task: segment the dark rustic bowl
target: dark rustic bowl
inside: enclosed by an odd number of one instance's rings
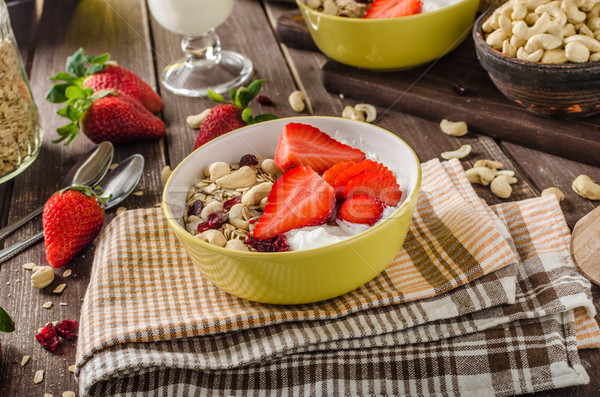
[[[545,64],[525,61],[507,56],[486,44],[481,27],[484,21],[493,13],[494,9],[489,9],[476,20],[472,33],[479,62],[488,73],[491,79],[496,86],[506,97],[522,106],[527,110],[540,115],[561,118],[581,118],[600,112],[600,62],[590,62],[582,64],[569,63],[560,65]]]

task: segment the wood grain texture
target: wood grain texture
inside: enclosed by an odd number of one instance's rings
[[[600,285],[600,206],[578,221],[573,230],[571,242],[571,252],[574,262],[583,274],[597,285]]]

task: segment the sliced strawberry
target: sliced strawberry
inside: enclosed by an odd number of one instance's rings
[[[372,225],[376,223],[381,218],[383,211],[383,205],[378,199],[368,195],[357,195],[343,202],[337,215],[338,219],[353,223]]]
[[[333,186],[338,190],[337,188],[342,187],[352,178],[364,172],[387,172],[392,173],[383,164],[367,159],[360,162],[358,162],[339,173],[335,178]]]
[[[343,171],[352,165],[357,163],[354,161],[350,161],[344,162],[334,164],[334,165],[324,172],[322,176],[324,180],[330,184],[330,185],[334,186],[334,182],[336,177]]]
[[[268,197],[268,203],[264,210],[264,214],[259,219],[252,235],[258,239],[269,239],[293,229],[298,228],[323,224],[328,221],[335,207],[335,196],[333,188],[326,182],[313,170],[309,167],[300,166],[290,170],[277,179]]]
[[[391,173],[385,172],[364,172],[350,179],[345,185],[343,196],[346,199],[359,195],[369,195],[378,199],[388,206],[394,206],[398,204],[402,195],[401,191],[395,177]]]
[[[375,0],[371,5],[364,17],[370,19],[393,18],[416,14],[421,12],[422,8],[422,4],[421,0]]]
[[[365,154],[361,151],[344,144],[328,136],[327,134],[312,126],[298,123],[289,123],[284,127],[280,136],[274,159],[278,167],[285,172],[293,167],[302,166],[308,166],[318,173],[321,174],[335,164],[340,162],[351,161],[359,161],[365,159]]]

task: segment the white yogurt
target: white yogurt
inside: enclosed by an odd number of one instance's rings
[[[218,26],[225,21],[232,11],[235,0],[148,0],[148,4],[151,12],[160,25],[177,34],[196,36],[208,32],[209,30]]]
[[[429,12],[438,10],[444,8],[462,1],[463,0],[422,0],[422,8],[421,13]]]

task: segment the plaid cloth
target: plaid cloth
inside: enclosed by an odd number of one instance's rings
[[[457,160],[444,163],[433,161],[423,165],[423,188],[404,250],[421,237],[423,251],[438,241],[443,253],[452,252],[442,234],[419,234],[418,229],[440,231],[433,220],[438,218],[440,226],[454,225],[440,203],[438,191],[451,192],[448,202],[460,203],[457,208],[478,214],[482,225],[460,235],[464,244],[476,232],[495,237],[493,254],[480,257],[479,270],[445,272],[448,282],[435,284],[433,295],[420,294],[412,301],[393,292],[373,294],[369,284],[384,286],[404,280],[394,272],[398,257],[382,275],[354,293],[317,304],[286,307],[246,302],[219,291],[193,269],[157,210],[127,211],[108,226],[98,246],[92,279],[82,311],[77,370],[82,395],[246,395],[325,394],[382,394],[509,395],[585,383],[588,379],[577,357],[577,347],[600,347],[600,331],[595,321],[589,282],[576,271],[569,256],[569,233],[556,200],[549,197],[493,207],[494,213],[476,197]],[[439,255],[429,263],[449,269],[461,263],[439,260]],[[147,316],[151,311],[157,318],[168,317],[170,322],[152,324]],[[489,257],[507,259],[500,267],[485,261]],[[151,253],[143,256],[144,240],[151,240]],[[496,235],[484,228],[494,224]],[[515,261],[511,246],[521,259]],[[493,255],[508,248],[507,255]]]

